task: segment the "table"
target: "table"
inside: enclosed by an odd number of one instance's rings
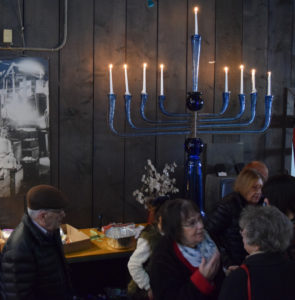
[[[136,244],[135,239],[132,247],[124,249],[117,249],[110,247],[107,243],[107,239],[105,236],[104,238],[100,238],[96,240],[91,240],[91,245],[88,249],[81,251],[69,253],[65,255],[66,259],[67,259],[68,263],[85,262],[101,260],[106,260],[118,258],[126,258],[131,255],[135,248]],[[80,229],[80,231],[91,237],[91,231],[96,232],[99,236],[103,234],[95,228],[88,228],[86,229]]]
[[[119,288],[125,290],[130,280],[129,272],[127,268],[127,264],[130,256],[136,247],[136,242],[135,238],[132,247],[124,249],[117,249],[110,247],[107,243],[107,238],[105,237],[97,240],[91,240],[91,246],[83,251],[79,251],[66,254],[65,256],[69,266],[72,282],[78,295],[84,297],[90,294],[96,295],[105,291],[105,288]],[[95,228],[88,228],[86,229],[79,229],[91,238],[93,231],[99,235],[103,234]],[[147,224],[139,224],[144,226]]]

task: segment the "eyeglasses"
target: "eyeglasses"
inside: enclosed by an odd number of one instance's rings
[[[62,209],[46,209],[47,212],[52,212],[56,214],[62,214],[66,212]]]
[[[189,222],[183,224],[182,226],[188,228],[192,228],[197,226],[198,225],[203,224],[203,221],[201,217],[193,219],[192,219],[188,221]]]

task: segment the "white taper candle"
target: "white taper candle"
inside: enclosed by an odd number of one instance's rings
[[[125,80],[125,94],[127,95],[131,94],[129,93],[128,82],[127,67],[127,64],[124,64],[124,68]]]
[[[241,72],[240,87],[240,94],[243,94],[243,76],[244,66],[242,65],[240,66]]]
[[[145,62],[143,65],[143,85],[142,94],[146,94],[146,69],[147,65]]]
[[[196,7],[194,8],[195,20],[195,35],[198,35],[198,16],[197,15],[198,11],[198,7]]]
[[[112,70],[113,66],[111,63],[109,66],[109,71],[110,85],[110,94],[113,94],[113,85],[112,74]]]
[[[267,96],[270,96],[271,94],[271,72],[266,73],[268,74],[267,87]]]
[[[160,80],[160,94],[161,96],[164,95],[164,85],[163,72],[164,66],[162,63],[160,66],[161,73]]]
[[[226,92],[227,94],[228,90],[228,67],[226,67],[224,68],[225,74],[225,88],[224,92]]]
[[[254,69],[251,70],[251,74],[252,88],[252,93],[255,93],[256,92],[255,81],[255,76],[256,70]]]

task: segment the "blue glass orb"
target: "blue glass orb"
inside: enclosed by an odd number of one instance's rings
[[[190,155],[198,155],[198,157],[203,150],[204,146],[204,145],[201,139],[199,138],[187,138],[185,141],[184,148],[185,146],[185,151]]]
[[[201,97],[202,93],[200,92],[189,92],[186,100],[186,104],[189,110],[193,111],[197,111],[202,109],[204,102],[202,98]]]
[[[153,0],[148,0],[148,7],[153,7],[154,5],[154,4]]]

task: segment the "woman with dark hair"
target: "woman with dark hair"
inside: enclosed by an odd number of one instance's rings
[[[255,169],[245,169],[240,172],[235,182],[234,191],[226,196],[218,203],[216,208],[205,218],[205,227],[218,245],[221,252],[222,263],[225,268],[230,270],[236,266],[240,265],[248,253],[244,250],[242,239],[239,230],[239,220],[242,210],[248,205],[258,205],[263,203],[261,198],[262,194],[261,190],[263,183],[263,178]]]
[[[223,277],[223,273],[220,268],[220,262],[219,253],[215,244],[204,229],[202,217],[196,204],[189,200],[183,199],[174,199],[165,204],[162,215],[162,230],[164,235],[159,242],[152,255],[150,277],[152,290],[155,300],[182,300],[217,299],[218,291]]]
[[[276,206],[279,210],[285,214],[291,221],[293,223],[294,231],[295,233],[295,179],[292,175],[282,174],[281,175],[277,175],[270,177],[264,185],[262,191],[265,197],[264,202],[270,205]],[[286,252],[288,257],[293,260],[295,260],[295,237],[294,235],[291,243]]]
[[[284,257],[283,252],[288,246],[293,233],[293,226],[289,219],[281,212],[276,208],[272,206],[264,207],[248,207],[242,212],[240,221],[241,233],[245,249],[249,254],[241,267],[231,272],[229,276],[224,281],[218,300],[238,300],[258,299],[276,300],[278,299],[291,300],[295,298],[295,263],[290,261]]]

